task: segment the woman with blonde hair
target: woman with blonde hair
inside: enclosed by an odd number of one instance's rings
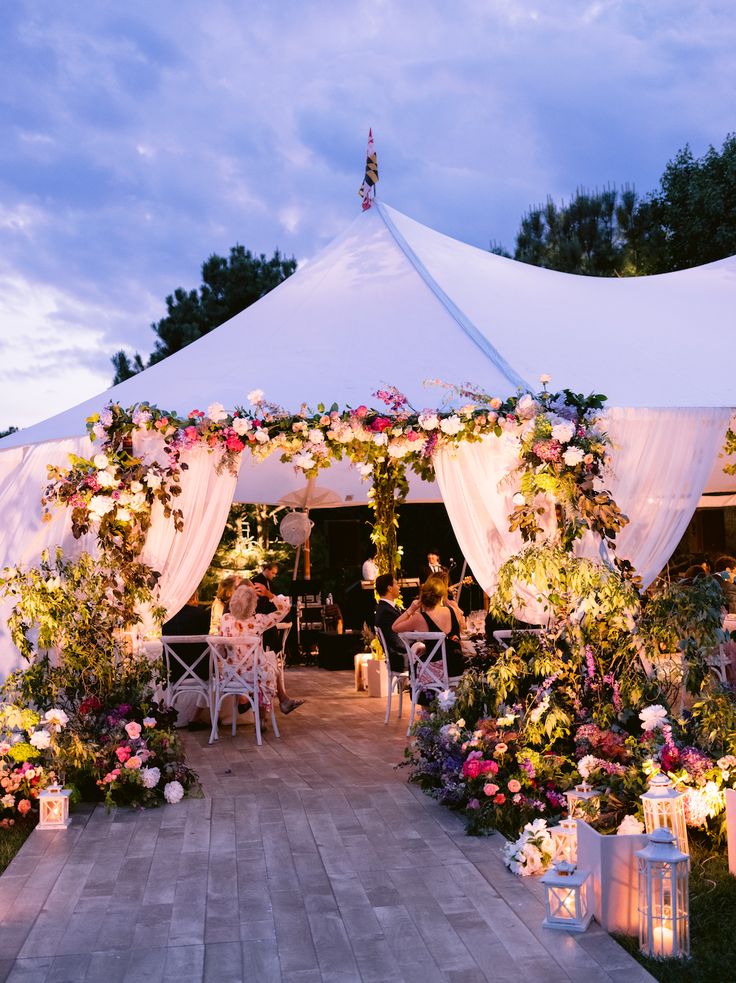
[[[239,585],[230,598],[229,609],[222,617],[219,634],[229,637],[236,637],[242,635],[259,636],[282,620],[289,611],[291,604],[290,600],[282,595],[274,595],[273,602],[275,610],[267,614],[256,614],[258,595],[255,588],[250,581],[245,581]],[[269,648],[263,648],[259,656],[259,704],[263,710],[269,710],[274,699],[278,698],[281,713],[288,714],[301,705],[305,701],[291,699],[286,692],[282,670],[279,666],[277,655]],[[239,657],[247,656],[249,650],[245,646],[239,647],[236,643],[233,647]],[[250,668],[246,660],[245,667]]]
[[[221,580],[218,586],[215,598],[211,607],[209,634],[216,635],[220,633],[220,627],[223,614],[228,611],[231,598],[234,592],[242,582],[242,578],[240,575],[234,574],[226,577]]]
[[[464,659],[462,653],[460,633],[465,627],[464,615],[456,603],[448,598],[447,580],[441,575],[430,575],[420,589],[420,595],[393,624],[393,631],[398,633],[407,631],[428,632],[443,632],[447,638],[445,647],[448,673],[450,677],[462,675],[464,671]]]

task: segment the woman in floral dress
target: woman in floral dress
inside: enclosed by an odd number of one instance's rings
[[[276,609],[268,614],[255,614],[258,597],[255,589],[249,581],[245,581],[235,591],[230,600],[229,611],[222,616],[220,630],[223,636],[231,637],[243,635],[255,635],[262,636],[264,632],[284,619],[290,608],[291,601],[282,595],[274,596],[273,603]],[[265,710],[270,708],[274,698],[278,699],[282,713],[289,714],[305,701],[291,699],[286,692],[282,670],[279,666],[277,655],[268,647],[261,651],[259,659],[259,704]],[[234,645],[234,649],[238,656],[247,655],[247,647]],[[244,665],[248,668],[247,660]]]

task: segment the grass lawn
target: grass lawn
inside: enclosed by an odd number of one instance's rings
[[[15,825],[9,829],[0,829],[0,873],[2,873],[10,863],[25,841],[35,827],[35,823],[19,821]]]
[[[716,851],[691,840],[690,904],[691,926],[691,960],[685,964],[675,960],[656,960],[643,957],[639,952],[638,941],[628,936],[617,936],[617,941],[636,957],[656,979],[665,983],[727,983],[736,981],[736,877],[729,874],[725,845]]]

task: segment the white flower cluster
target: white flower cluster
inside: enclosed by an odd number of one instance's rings
[[[634,835],[644,833],[645,828],[643,823],[634,816],[632,815],[626,815],[620,824],[617,829],[617,835]]]
[[[164,786],[164,797],[167,803],[174,804],[180,802],[184,795],[184,790],[182,785],[177,781],[171,781]]]
[[[638,714],[642,723],[642,729],[647,732],[659,729],[667,723],[668,711],[664,706],[656,704],[646,707]]]
[[[537,819],[525,825],[519,837],[515,842],[507,844],[503,850],[503,858],[506,865],[512,872],[520,876],[527,876],[542,872],[548,869],[552,861],[554,852],[552,837],[544,819]]]

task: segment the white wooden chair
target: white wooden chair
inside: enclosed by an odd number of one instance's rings
[[[408,670],[394,671],[390,665],[388,645],[381,629],[376,626],[375,631],[383,651],[386,665],[388,683],[387,690],[387,706],[384,724],[388,724],[389,720],[393,694],[395,690],[398,696],[398,719],[401,719],[403,699],[404,685],[409,679],[409,675]]]
[[[166,682],[163,689],[165,707],[172,709],[181,697],[196,698],[198,705],[201,698],[205,700],[207,706],[211,708],[212,678],[212,654],[208,636],[202,635],[161,636],[162,652],[166,674]],[[182,656],[180,646],[201,646],[201,652],[189,661]],[[175,674],[178,678],[172,679]]]
[[[411,709],[407,737],[410,733],[414,720],[417,700],[421,692],[429,692],[436,695],[457,685],[462,676],[449,677],[447,668],[446,637],[443,632],[412,632],[398,632],[406,649],[409,669],[409,680],[411,692]]]
[[[254,716],[257,745],[262,746],[258,680],[260,656],[263,650],[261,635],[239,636],[211,636],[209,640],[212,657],[212,695],[211,704],[212,728],[209,740],[210,744],[219,739],[218,718],[222,703],[229,697],[233,697],[232,724],[232,736],[236,734],[238,711],[238,697],[245,697],[249,702]],[[271,722],[275,736],[280,738],[273,702],[270,710]]]
[[[292,626],[292,622],[280,622],[274,627],[281,633],[279,650],[277,654],[277,657],[279,669],[283,671],[285,665],[286,651],[286,645]]]

